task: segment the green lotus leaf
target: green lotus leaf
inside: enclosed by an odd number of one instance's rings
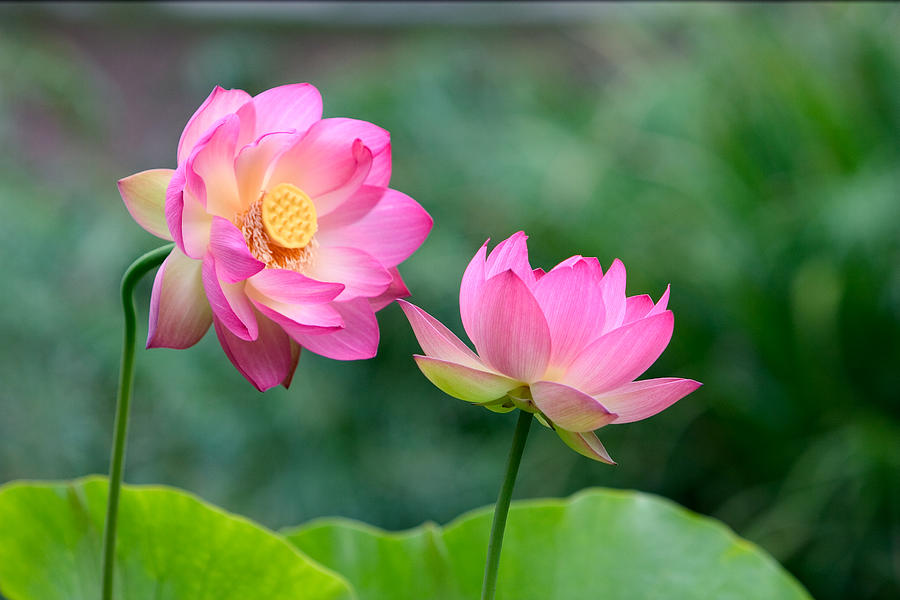
[[[667,500],[640,492],[590,489],[563,500],[531,500],[512,503],[499,569],[497,600],[649,599],[798,600],[811,598],[801,585],[763,550],[737,536],[721,522],[691,512]],[[349,578],[362,600],[471,600],[479,597],[492,510],[486,507],[464,515],[442,529],[431,523],[404,533],[391,533],[348,520],[320,520],[285,533],[289,540],[311,557]]]
[[[117,600],[349,600],[356,598],[346,580],[304,556],[282,538],[242,517],[231,515],[185,492],[161,486],[125,486],[121,494],[114,595]],[[107,479],[93,477],[69,482],[14,482],[0,487],[0,592],[10,600],[97,600],[100,596],[102,534],[107,496]]]

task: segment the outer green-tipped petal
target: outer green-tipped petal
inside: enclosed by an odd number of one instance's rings
[[[510,412],[516,409],[516,406],[511,403],[493,402],[491,403],[481,404],[481,406],[493,412],[502,414]]]
[[[423,351],[427,356],[456,363],[476,369],[483,370],[485,367],[478,357],[453,333],[435,318],[415,305],[402,300],[397,300],[409,321],[415,335]]]
[[[201,262],[187,257],[176,246],[160,267],[156,275],[151,295],[149,329],[147,343],[147,348],[160,347],[182,349],[192,346],[204,336],[212,321],[212,313],[203,286],[201,275]]]
[[[172,242],[173,238],[167,226],[165,215],[166,189],[174,173],[173,169],[154,169],[135,174],[118,181],[118,189],[127,209],[135,221],[143,228],[155,236]]]
[[[540,381],[530,385],[534,404],[552,421],[560,427],[573,432],[586,432],[595,430],[616,420],[617,415],[609,410],[602,403],[590,396],[572,387],[557,383],[546,381]]]
[[[488,402],[502,397],[510,390],[522,385],[521,383],[501,375],[475,369],[451,362],[415,354],[414,359],[422,372],[434,385],[449,395],[469,402],[478,403]]]
[[[589,432],[579,433],[567,431],[558,427],[557,426],[556,431],[560,438],[571,448],[580,454],[597,461],[612,465],[616,464],[610,456],[603,445],[593,432]]]

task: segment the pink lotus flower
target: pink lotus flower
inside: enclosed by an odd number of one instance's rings
[[[516,407],[534,413],[546,425],[553,428],[568,446],[592,459],[615,464],[593,431],[607,424],[640,421],[663,410],[702,385],[694,380],[667,378],[633,381],[659,358],[673,334],[673,313],[667,309],[668,287],[657,304],[647,295],[625,297],[625,268],[617,258],[604,276],[598,260],[574,255],[547,272],[530,268],[524,232],[519,232],[499,244],[486,259],[487,241],[479,250],[464,272],[460,292],[460,308],[463,325],[479,354],[472,352],[457,336],[429,314],[407,302],[399,301],[425,354],[414,357],[425,377],[447,394],[503,413]]]
[[[422,244],[433,222],[416,200],[387,187],[391,173],[390,133],[368,122],[345,118],[322,119],[322,97],[310,83],[276,87],[253,97],[241,90],[216,88],[187,123],[178,145],[176,169],[156,169],[136,174],[119,181],[119,190],[131,215],[146,231],[177,244],[157,273],[152,291],[148,347],[186,348],[198,342],[212,324],[226,354],[238,370],[261,391],[280,384],[288,387],[302,348],[340,361],[373,357],[380,337],[375,312],[408,293],[396,267]]]

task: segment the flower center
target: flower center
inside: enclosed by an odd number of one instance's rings
[[[307,194],[292,184],[282,183],[277,185],[262,197],[261,213],[263,226],[268,236],[275,244],[288,249],[300,249],[308,245],[317,230],[317,217],[314,204]]]
[[[292,184],[282,183],[261,194],[260,198],[241,213],[234,215],[233,222],[242,232],[251,254],[270,268],[293,270],[302,273],[313,262],[318,245],[314,236],[317,231],[317,217],[314,205],[307,194]]]

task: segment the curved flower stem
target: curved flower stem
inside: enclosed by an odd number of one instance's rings
[[[156,249],[141,256],[128,267],[121,282],[121,294],[124,318],[124,338],[121,358],[113,443],[110,468],[108,502],[105,521],[102,560],[102,600],[112,600],[114,559],[119,498],[123,472],[134,366],[134,357],[136,330],[136,320],[133,293],[136,285],[144,275],[161,264],[174,246],[170,244]]]
[[[533,419],[533,413],[520,410],[519,418],[517,423],[508,457],[505,478],[501,488],[495,508],[489,542],[483,582],[481,600],[493,600],[495,593],[498,567],[504,532],[512,493],[531,423]]]

